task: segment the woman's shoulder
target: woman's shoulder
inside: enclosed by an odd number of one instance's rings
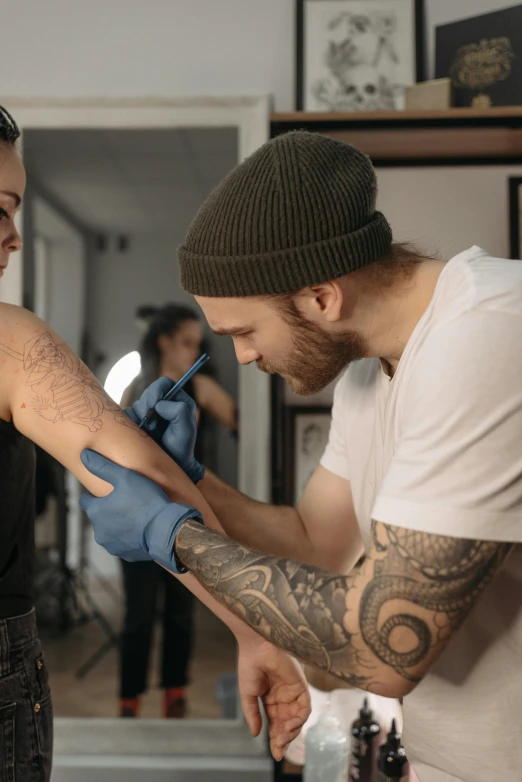
[[[33,312],[21,306],[2,302],[0,302],[0,329],[3,329],[7,325],[18,323],[22,324],[27,323],[37,322],[41,325],[45,325]]]

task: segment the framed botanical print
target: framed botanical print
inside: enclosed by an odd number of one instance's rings
[[[297,503],[305,487],[320,461],[328,442],[331,420],[331,407],[291,407],[290,411],[291,417],[291,462],[292,468],[293,502]]]
[[[492,106],[521,105],[522,101],[522,4],[440,26],[436,30],[436,78],[451,77],[454,99],[453,106],[460,107],[488,108]]]
[[[308,111],[366,111],[403,109],[405,88],[424,78],[424,27],[423,0],[297,0],[296,29],[297,42],[296,85],[296,109]]]
[[[522,259],[522,178],[518,177],[513,177],[509,179],[509,202],[510,224],[510,259]]]

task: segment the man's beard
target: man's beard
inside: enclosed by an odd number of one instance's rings
[[[269,361],[258,362],[258,369],[271,374],[279,374],[296,394],[303,396],[310,396],[318,393],[338,377],[341,372],[352,362],[367,356],[365,341],[356,331],[349,331],[334,335],[328,334],[293,313],[287,318],[292,328],[293,350],[282,365],[277,365]]]

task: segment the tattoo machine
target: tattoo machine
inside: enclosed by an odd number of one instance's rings
[[[209,359],[208,354],[203,354],[187,372],[183,376],[178,382],[176,382],[160,401],[171,401],[176,395],[194,375]],[[164,423],[166,428],[167,422],[163,422],[159,415],[156,412],[155,408],[151,408],[143,418],[139,425],[139,429],[147,428],[155,421],[159,427]]]

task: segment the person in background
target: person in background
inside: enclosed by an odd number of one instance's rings
[[[125,617],[120,649],[120,717],[135,717],[139,715],[140,705],[139,696],[146,691],[151,647],[159,595],[162,591],[162,614],[163,636],[161,672],[161,686],[164,690],[164,717],[179,718],[186,716],[186,689],[189,679],[189,669],[193,646],[194,597],[180,582],[172,578],[168,572],[152,561],[132,562],[122,561],[125,601]],[[200,356],[203,337],[203,326],[194,309],[178,304],[168,304],[161,308],[143,307],[137,311],[138,318],[145,321],[146,329],[140,346],[141,372],[125,391],[122,398],[122,406],[129,406],[138,399],[151,382],[162,376],[178,381]],[[235,402],[215,380],[207,375],[199,373],[185,387],[185,391],[197,402],[199,427],[195,447],[198,460],[202,458],[202,442],[208,414],[232,433],[237,431],[237,414]]]

